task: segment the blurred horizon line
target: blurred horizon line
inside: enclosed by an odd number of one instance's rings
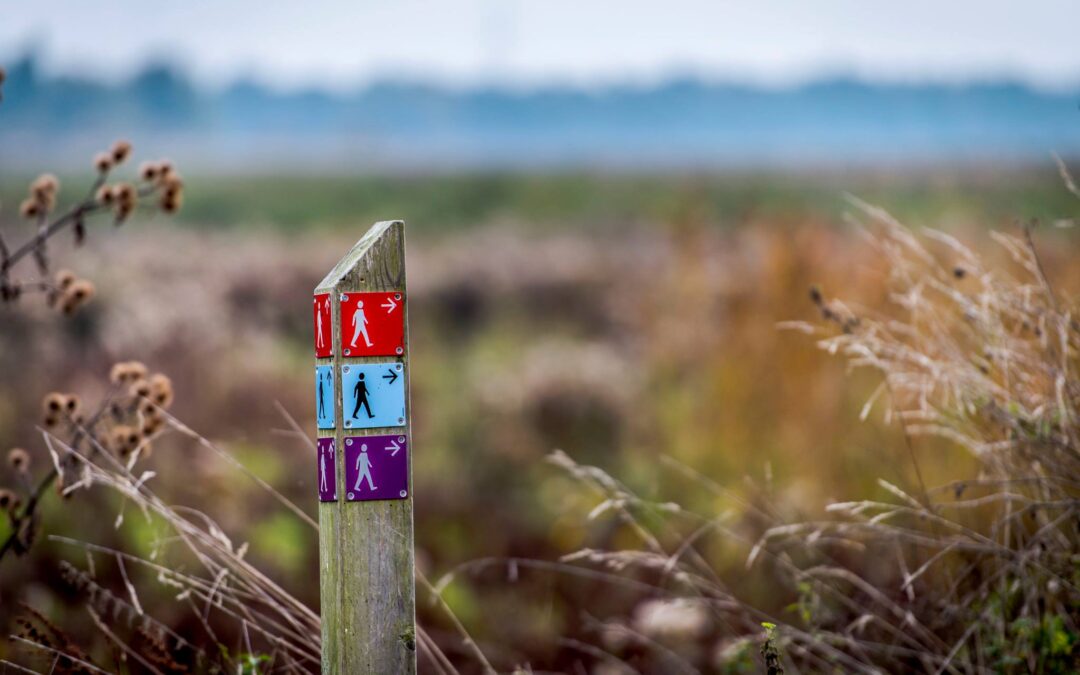
[[[71,163],[72,152],[91,152],[117,134],[147,141],[188,166],[206,165],[233,170],[274,167],[412,170],[495,169],[609,169],[784,168],[1026,162],[1043,160],[1053,151],[1069,156],[1080,154],[1080,86],[1067,92],[1045,92],[1011,79],[952,84],[891,84],[839,77],[780,88],[686,79],[585,90],[567,86],[521,90],[494,87],[453,88],[414,81],[386,80],[338,93],[313,88],[283,93],[243,79],[221,89],[201,85],[174,64],[147,64],[137,75],[116,85],[89,78],[49,74],[32,51],[11,64],[0,109],[0,169],[18,168],[30,158]]]

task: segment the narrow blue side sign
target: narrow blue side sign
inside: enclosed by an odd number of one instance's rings
[[[344,427],[354,429],[405,426],[405,392],[403,367],[401,363],[387,362],[383,363],[351,364],[342,367],[343,413]]]
[[[315,386],[317,421],[318,429],[335,429],[335,421],[334,388],[333,379],[333,366],[315,366]]]

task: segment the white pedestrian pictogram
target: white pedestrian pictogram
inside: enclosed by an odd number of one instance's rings
[[[372,463],[367,453],[367,445],[362,443],[360,455],[358,455],[356,464],[357,476],[353,490],[359,492],[362,481],[366,478],[370,490],[374,491],[377,489],[373,482],[371,471]]]
[[[327,460],[333,461],[333,447],[331,446],[326,452],[322,454],[320,464],[320,492],[329,492],[328,481],[328,464]]]
[[[363,309],[363,301],[358,301],[357,306],[352,319],[352,324],[354,328],[354,333],[349,347],[356,347],[358,338],[362,335],[366,344],[369,348],[374,346],[368,335],[367,328],[368,320]]]
[[[325,342],[323,332],[323,309],[320,307],[316,313],[316,331],[317,347],[321,349],[325,346]],[[329,306],[329,298],[325,301],[327,310]],[[316,298],[316,306],[318,306],[318,301]]]

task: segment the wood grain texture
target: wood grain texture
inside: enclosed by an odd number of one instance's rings
[[[322,430],[318,435],[336,438],[337,486],[338,501],[319,504],[322,635],[322,673],[327,674],[407,674],[416,672],[415,633],[415,601],[413,525],[411,408],[409,372],[408,296],[406,290],[404,225],[403,221],[384,221],[373,226],[315,289],[316,293],[332,292],[333,357],[317,360],[320,365],[333,365],[336,430]],[[404,364],[407,427],[350,430],[351,435],[405,434],[409,451],[408,495],[406,499],[354,502],[346,502],[341,370],[344,364],[397,360]],[[404,296],[405,348],[403,357],[342,358],[340,293],[359,291],[400,291]]]

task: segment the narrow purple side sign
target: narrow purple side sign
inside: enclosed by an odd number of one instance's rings
[[[337,467],[335,442],[334,438],[319,438],[317,443],[318,453],[318,489],[320,502],[337,502],[336,465]]]
[[[345,437],[346,496],[348,501],[403,499],[408,496],[408,449],[405,435],[390,435]]]

